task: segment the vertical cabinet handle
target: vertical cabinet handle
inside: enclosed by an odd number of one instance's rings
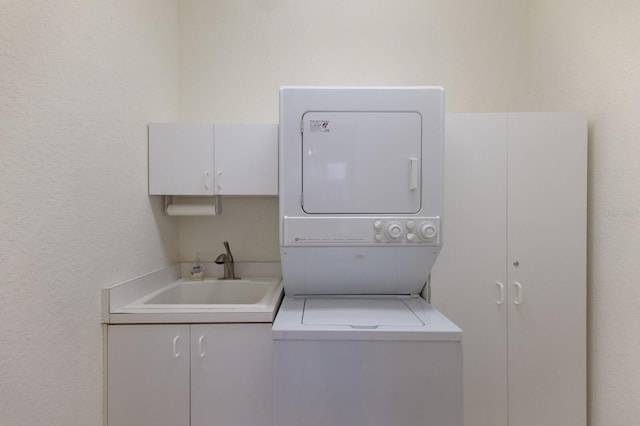
[[[416,158],[409,158],[410,172],[410,183],[409,188],[410,190],[414,190],[418,188],[418,159]]]
[[[180,356],[180,352],[178,350],[178,342],[180,338],[180,336],[178,335],[176,335],[173,340],[173,354],[174,358],[178,358]]]
[[[209,189],[208,182],[209,171],[205,171],[203,177],[203,185],[206,191],[207,190]]]
[[[496,282],[497,287],[498,285],[499,291],[499,299],[495,301],[497,305],[502,305],[504,302],[505,291],[505,287],[503,283],[499,282]]]
[[[516,281],[515,280],[514,284],[517,290],[516,297],[513,301],[515,305],[519,305],[523,303],[523,288],[522,284]]]
[[[205,355],[203,344],[205,336],[203,335],[201,335],[198,340],[198,349],[200,358],[203,358]]]
[[[219,190],[222,188],[221,181],[222,172],[220,171],[218,171],[215,176],[215,185],[217,190]]]

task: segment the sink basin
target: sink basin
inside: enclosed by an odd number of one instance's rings
[[[159,289],[133,302],[125,308],[130,309],[227,309],[258,308],[268,305],[277,293],[281,279],[274,277],[254,277],[234,280],[228,280],[206,279],[202,281],[193,281],[186,279],[181,279]]]
[[[271,283],[265,280],[261,280],[239,279],[241,280],[217,280],[195,281],[182,281],[166,288],[156,295],[149,298],[144,304],[254,304],[261,301],[271,287]]]
[[[183,323],[187,324],[204,323],[269,323],[273,321],[283,298],[284,292],[279,262],[257,263],[239,262],[236,266],[236,271],[244,278],[237,280],[218,280],[213,277],[200,281],[193,281],[188,278],[189,265],[183,264],[171,265],[137,278],[102,289],[102,321],[106,324],[158,324]],[[183,279],[179,279],[181,273],[185,274]]]

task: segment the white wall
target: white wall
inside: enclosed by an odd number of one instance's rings
[[[2,0],[0,14],[0,424],[9,426],[44,425],[76,426],[102,425],[102,332],[100,322],[100,288],[176,262],[177,254],[177,226],[163,215],[160,201],[147,197],[147,123],[152,120],[176,120],[178,105],[178,6],[174,0],[99,1],[75,0],[56,1]]]
[[[180,116],[187,121],[252,122],[277,121],[277,90],[280,85],[440,84],[447,89],[447,112],[576,110],[590,113],[589,211],[589,414],[592,425],[631,425],[640,417],[640,308],[639,264],[640,218],[640,150],[637,145],[640,123],[640,57],[638,53],[640,4],[634,0],[620,0],[615,2],[570,0],[474,1],[324,1],[321,8],[317,2],[295,0],[181,1],[181,41]],[[214,219],[181,219],[179,252],[188,259],[198,251],[212,257],[220,252],[222,234],[231,241],[250,241],[250,227],[221,225]],[[277,260],[277,235],[264,235],[268,239],[250,253],[251,260]],[[242,201],[254,207],[253,219],[268,225],[277,207],[264,200]]]
[[[180,2],[180,114],[183,121],[198,122],[278,122],[278,90],[281,85],[443,85],[447,91],[447,110],[452,111],[488,111],[517,109],[525,92],[522,77],[527,35],[523,30],[527,21],[526,2],[509,0],[462,1],[376,0],[327,0],[323,1],[277,0],[204,1],[184,0]],[[222,251],[222,242],[226,237],[231,243],[236,260],[279,260],[278,232],[252,236],[253,230],[271,226],[277,231],[277,203],[267,198],[242,202],[250,207],[234,228],[226,218],[198,219],[180,219],[180,253],[185,260],[193,259],[198,251],[203,260],[211,260]],[[224,200],[224,206],[235,210],[240,200]]]
[[[613,426],[638,424],[640,417],[640,246],[640,55],[638,46],[640,42],[640,2],[633,0],[603,1],[556,0],[532,0],[531,29],[530,108],[542,110],[580,110],[589,112],[590,130],[589,197],[589,350],[590,417],[592,425]]]
[[[640,57],[637,53],[639,4],[635,1],[521,0],[446,1],[402,0],[246,0],[230,1],[165,0],[89,1],[3,0],[0,9],[0,378],[0,425],[100,425],[102,374],[99,288],[172,263],[179,253],[187,259],[199,251],[205,259],[221,252],[221,240],[229,239],[238,260],[277,260],[276,199],[225,199],[225,218],[166,219],[158,199],[146,196],[146,124],[151,121],[277,122],[277,88],[284,84],[440,84],[447,88],[447,111],[584,110],[590,113],[590,413],[592,425],[631,425],[640,417],[640,363],[638,359],[640,336],[638,270],[640,151],[637,147],[640,77]]]

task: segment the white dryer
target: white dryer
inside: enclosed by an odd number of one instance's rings
[[[338,88],[284,87],[280,93],[280,239],[285,297],[273,325],[274,353],[274,426],[371,426],[412,425],[462,426],[462,331],[420,297],[443,241],[444,90],[431,87]]]

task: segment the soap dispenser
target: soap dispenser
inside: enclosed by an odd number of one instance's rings
[[[197,253],[195,264],[194,262],[191,267],[190,274],[191,280],[203,280],[204,278],[204,269],[200,263],[200,260],[199,253]]]

